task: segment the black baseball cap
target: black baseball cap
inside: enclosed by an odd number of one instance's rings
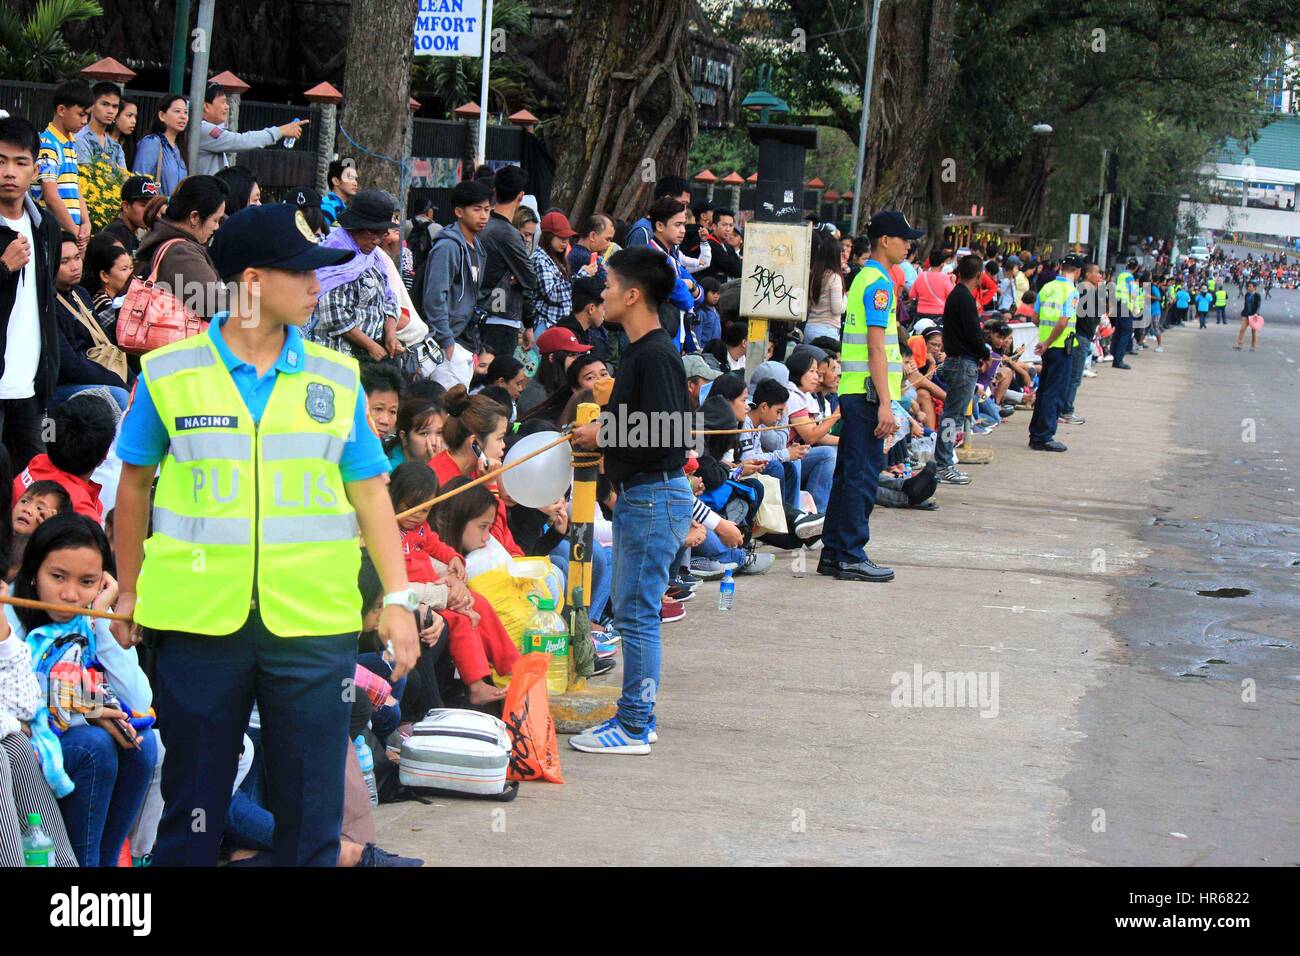
[[[163,195],[161,185],[152,179],[144,176],[132,176],[125,181],[121,188],[121,198],[123,202],[129,202],[152,199],[157,196]]]
[[[339,216],[338,221],[339,225],[348,230],[385,230],[396,227],[393,218],[398,209],[397,200],[389,193],[381,189],[370,188],[359,191]]]
[[[1086,263],[1086,259],[1083,255],[1075,253],[1070,253],[1061,260],[1060,266],[1064,269],[1082,269]]]
[[[248,268],[263,267],[295,272],[304,272],[344,264],[356,254],[352,250],[325,248],[317,245],[313,232],[298,208],[285,202],[247,207],[224,220],[210,244],[210,253],[219,275],[224,281]]]
[[[873,215],[868,226],[867,233],[869,238],[874,239],[885,237],[896,237],[912,240],[918,239],[925,235],[924,231],[912,227],[903,212],[895,210],[884,210]]]
[[[286,201],[300,208],[321,208],[322,198],[319,192],[314,187],[306,186],[290,191]]]

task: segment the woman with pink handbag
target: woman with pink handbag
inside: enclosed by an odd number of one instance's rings
[[[1250,351],[1256,351],[1258,330],[1264,326],[1264,320],[1260,313],[1261,303],[1261,297],[1257,290],[1257,284],[1252,280],[1247,283],[1247,290],[1242,311],[1242,318],[1236,343],[1233,347],[1234,350],[1242,350],[1246,331],[1249,326],[1251,337]]]
[[[124,352],[135,355],[201,332],[210,316],[223,309],[224,289],[206,246],[225,215],[227,187],[214,176],[196,175],[185,179],[168,201],[167,207],[139,246],[134,277],[126,292],[116,326],[117,343]]]

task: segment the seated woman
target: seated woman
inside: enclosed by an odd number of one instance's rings
[[[510,422],[518,419],[518,403],[529,381],[523,363],[513,356],[496,356],[489,365],[480,384],[482,387],[501,386],[509,396],[510,402],[508,409]]]
[[[441,486],[445,486],[455,477],[477,478],[485,472],[499,468],[504,455],[507,424],[506,410],[499,404],[483,396],[470,396],[464,386],[454,386],[443,398],[448,413],[442,431],[445,449],[428,462]],[[510,531],[506,506],[499,502],[498,515],[491,528],[492,536],[514,557],[525,556]]]
[[[442,431],[446,418],[446,411],[441,397],[433,398],[407,394],[403,396],[399,409],[394,432],[385,443],[391,467],[395,468],[405,462],[414,461],[427,463],[444,450]]]
[[[33,745],[41,758],[44,775],[59,802],[73,849],[81,866],[114,866],[144,801],[158,755],[155,730],[143,726],[151,722],[152,690],[138,662],[135,648],[123,650],[110,634],[106,620],[77,614],[4,606],[7,627],[31,648],[33,663],[44,703],[30,722]],[[93,519],[76,514],[53,516],[31,535],[14,589],[17,597],[77,607],[109,610],[117,598],[117,584],[109,572],[111,554],[105,533]],[[100,693],[88,698],[78,691],[91,679],[102,681]]]
[[[41,691],[32,668],[30,648],[12,632],[6,617],[0,617],[0,867],[24,867],[23,834],[30,814],[39,813],[42,830],[54,841],[54,866],[77,867],[77,859],[67,834],[57,801],[45,779],[28,734],[31,722],[42,705]],[[0,583],[0,594],[7,594],[7,587]]]
[[[82,284],[92,298],[92,307],[95,318],[110,340],[116,342],[115,327],[121,299],[132,277],[133,261],[128,251],[110,234],[102,233],[89,240],[85,256]]]
[[[790,377],[786,412],[791,426],[791,438],[810,447],[800,463],[801,487],[811,494],[818,512],[824,513],[828,503],[837,457],[838,437],[831,433],[836,420],[814,421],[819,406],[815,397],[821,382],[819,362],[826,354],[810,346],[799,346],[793,350],[786,362]]]
[[[83,273],[82,258],[75,237],[65,233],[61,245],[61,257],[55,278],[56,306],[60,344],[57,385],[50,400],[51,407],[82,391],[95,387],[105,388],[123,412],[130,398],[127,389],[129,377],[126,356],[109,340],[92,311],[90,296],[80,285]]]

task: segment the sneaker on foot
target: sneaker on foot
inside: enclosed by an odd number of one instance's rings
[[[371,868],[422,867],[424,863],[423,859],[403,857],[386,851],[372,843],[365,846],[357,866]]]
[[[1093,377],[1097,377],[1097,373],[1091,369],[1085,369],[1082,376],[1090,378]]]
[[[1077,425],[1085,424],[1086,420],[1074,414],[1061,415],[1058,420],[1062,423]]]
[[[648,742],[652,744],[657,743],[659,739],[656,730],[657,721],[656,716],[652,714],[651,718],[646,730],[647,738]]]
[[[775,556],[770,553],[761,553],[750,550],[743,565],[737,570],[736,574],[753,575],[766,574],[773,566],[775,562]]]
[[[793,521],[793,530],[797,538],[804,540],[820,535],[823,530],[825,518],[824,514],[803,514]]]
[[[670,584],[666,595],[672,600],[676,601],[683,604],[693,599],[695,595],[694,589],[686,588],[681,588],[674,585]]]
[[[639,755],[651,753],[651,749],[648,733],[643,731],[641,735],[632,735],[615,717],[569,738],[570,747],[583,752]]]
[[[943,483],[957,485],[965,485],[970,483],[971,479],[969,475],[960,471],[954,466],[946,466],[938,470],[936,476],[938,480]]]
[[[721,579],[727,570],[735,570],[738,566],[732,562],[720,562],[714,559],[704,558],[693,558],[690,565],[692,575],[696,576],[703,580],[712,580]]]
[[[1163,347],[1159,345],[1155,346],[1153,351],[1157,353],[1163,353],[1164,351]]]
[[[682,620],[685,616],[685,611],[683,606],[680,602],[671,600],[665,597],[661,606],[661,623],[670,623]]]
[[[702,579],[684,571],[681,571],[670,580],[670,586],[693,590],[698,587]]]
[[[616,663],[613,657],[597,657],[593,670],[593,676],[600,676],[614,669],[616,665]]]

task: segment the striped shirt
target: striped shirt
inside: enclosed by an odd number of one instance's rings
[[[32,189],[33,199],[45,209],[41,184],[48,182],[57,182],[58,194],[66,206],[74,224],[80,226],[82,213],[78,171],[78,151],[73,137],[64,135],[51,123],[40,136],[40,148],[37,159],[38,175]]]

